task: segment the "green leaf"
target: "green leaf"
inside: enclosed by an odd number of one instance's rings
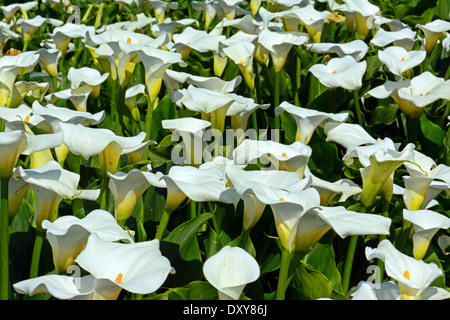
[[[303,261],[300,261],[300,266],[298,267],[294,276],[295,287],[303,293],[307,297],[312,300],[316,300],[320,298],[327,298],[331,297],[333,290],[333,284],[320,272],[316,270],[310,265]]]
[[[389,125],[396,121],[397,115],[397,113],[399,109],[398,105],[394,104],[390,104],[388,105],[380,105],[376,107],[369,120],[368,123],[371,126],[379,124],[382,124]]]
[[[429,140],[439,146],[443,146],[445,135],[446,137],[446,132],[436,124],[427,118],[425,114],[422,114],[422,115],[420,119],[420,124],[422,132],[425,138]]]
[[[341,275],[336,265],[335,260],[335,253],[332,245],[328,244],[324,244],[318,243],[313,249],[312,251],[305,256],[303,260],[325,276],[331,281],[333,285],[333,289],[338,291],[342,291],[341,284]]]

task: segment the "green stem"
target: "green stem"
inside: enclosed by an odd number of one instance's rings
[[[279,272],[279,276],[277,285],[276,296],[276,300],[284,300],[286,291],[289,285],[289,273],[291,258],[291,252],[285,248],[282,247],[281,252],[281,259]]]
[[[8,203],[8,198],[9,178],[2,177],[0,186],[1,190],[0,213],[1,217],[0,224],[0,300],[8,300],[9,296],[9,289],[10,285],[9,274],[9,226]]]
[[[196,202],[192,200],[191,199],[189,204],[190,208],[190,219],[193,219],[197,217],[197,202]]]
[[[296,62],[295,84],[294,95],[294,101],[295,105],[300,106],[299,93],[299,92],[301,85],[301,60],[298,55],[295,55],[294,58]]]
[[[280,102],[280,72],[275,72],[274,87],[274,92],[273,103],[274,103],[273,107],[275,108],[279,106]],[[275,120],[275,126],[274,126],[276,130],[279,130],[281,125],[280,122],[280,117],[275,115],[274,114]]]
[[[358,239],[358,236],[354,235],[356,236],[351,236],[347,254],[344,267],[342,281],[342,287],[344,294],[348,294],[349,285],[351,274],[354,257]]]
[[[364,128],[365,127],[362,112],[360,106],[358,92],[358,90],[353,90],[354,103],[355,107],[355,112],[357,116],[358,122],[359,125]]]
[[[45,233],[38,231],[36,231],[36,233],[33,251],[30,272],[30,278],[35,278],[39,276],[39,269],[40,261],[42,246],[45,236]]]
[[[245,249],[247,241],[248,241],[251,229],[243,229],[241,233],[241,236],[239,242],[239,247]]]
[[[155,237],[157,240],[161,241],[164,233],[167,227],[170,217],[171,213],[166,210],[165,210],[161,218]]]
[[[103,178],[101,189],[100,200],[100,209],[107,211],[109,206],[109,192],[110,194],[109,185],[109,179],[106,174]]]

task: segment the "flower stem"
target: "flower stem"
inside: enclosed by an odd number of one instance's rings
[[[45,235],[44,233],[37,230],[36,229],[36,233],[33,251],[30,272],[30,278],[35,278],[39,276],[39,271],[40,259],[43,241],[44,241]]]
[[[358,124],[362,127],[364,128],[365,127],[362,113],[359,102],[358,90],[353,90],[354,103],[355,107],[355,112],[358,120]]]
[[[344,294],[348,293],[350,279],[355,252],[358,239],[358,236],[354,235],[355,236],[351,236],[347,254],[344,267],[342,281],[342,287]]]
[[[162,216],[158,228],[157,226],[157,231],[155,237],[157,240],[161,241],[164,233],[168,224],[170,218],[171,212],[165,210]]]
[[[107,211],[109,206],[109,191],[110,193],[109,186],[109,179],[107,175],[106,174],[103,178],[101,189],[100,200],[100,209]]]
[[[280,102],[280,72],[275,72],[274,87],[273,107],[275,108],[279,106]],[[278,130],[280,129],[280,117],[275,115],[274,114],[275,120],[275,129]]]
[[[9,227],[8,204],[8,196],[9,178],[2,177],[0,186],[1,190],[0,213],[1,217],[0,224],[0,300],[8,300],[10,283],[9,276]]]
[[[406,115],[407,137],[408,142],[412,143],[416,143],[417,139],[417,134],[419,123],[418,119],[414,118],[409,117],[411,116],[407,116]]]
[[[289,285],[289,273],[291,258],[291,252],[285,248],[283,247],[282,246],[281,253],[281,258],[279,274],[276,293],[276,300],[284,300],[286,291]]]

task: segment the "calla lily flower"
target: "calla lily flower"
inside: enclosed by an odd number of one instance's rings
[[[145,83],[150,100],[150,101],[154,102],[158,96],[161,86],[163,77],[166,71],[171,65],[176,64],[182,66],[186,66],[186,63],[181,59],[181,54],[147,46],[126,46],[119,42],[119,47],[127,53],[135,53],[143,64],[145,71]]]
[[[412,150],[415,148],[414,144],[409,144],[400,152],[397,146],[388,138],[377,140],[374,144],[365,146],[350,146],[342,159],[348,165],[353,163],[353,159],[357,157],[363,168],[360,169],[363,182],[363,189],[361,195],[361,202],[364,207],[370,207],[379,192],[383,192],[387,195],[392,195],[392,190],[393,186],[391,182],[389,183],[391,176],[397,168],[401,166],[405,162],[413,160],[414,156]]]
[[[243,229],[248,230],[254,226],[259,220],[266,206],[271,204],[283,202],[296,203],[305,199],[299,194],[310,185],[310,178],[302,179],[298,173],[285,171],[269,170],[246,171],[237,165],[227,165],[224,172],[229,185],[234,188],[244,203],[243,224]]]
[[[38,62],[39,56],[33,52],[25,52],[15,56],[11,56],[5,55],[0,58],[0,106],[8,106],[11,102],[14,87],[17,77],[25,74],[33,70],[35,66]]]
[[[0,152],[2,155],[2,160],[0,163],[0,178],[8,178],[12,175],[14,167],[15,167],[18,159],[21,154],[29,155],[35,152],[59,146],[62,142],[62,135],[59,133],[51,134],[31,135],[19,130],[8,132],[0,132]]]
[[[117,296],[118,287],[114,292],[107,291],[103,288],[111,287],[109,280],[103,279],[96,279],[91,275],[80,277],[69,276],[63,275],[50,274],[18,282],[13,285],[14,289],[20,294],[26,294],[31,296],[42,293],[48,293],[57,299],[66,300],[114,300]]]
[[[203,88],[198,88],[192,85],[191,85],[186,89],[181,89],[174,93],[175,102],[179,107],[183,106],[192,111],[200,112],[203,119],[211,122],[211,126],[213,129],[217,129],[223,132],[225,124],[225,117],[230,106],[236,101],[242,100],[239,95],[223,93]]]
[[[324,126],[324,131],[327,136],[326,141],[331,141],[339,144],[347,149],[351,146],[356,145],[356,146],[369,145],[375,144],[377,140],[372,137],[366,130],[359,125],[355,124],[335,122],[327,122]]]
[[[172,166],[167,175],[160,177],[166,184],[167,190],[166,211],[170,213],[177,209],[180,204],[187,198],[197,202],[202,202],[213,201],[236,205],[239,200],[239,198],[234,189],[228,189],[222,172],[217,167],[212,167],[201,169],[189,166]]]
[[[56,106],[51,104],[44,106],[35,100],[32,106],[31,110],[32,114],[28,123],[33,123],[33,118],[38,117],[43,118],[50,126],[53,132],[57,132],[61,131],[60,127],[60,123],[70,123],[75,125],[80,124],[84,126],[88,126],[95,125],[103,121],[105,114],[104,110],[98,112],[94,114],[88,112],[84,112]]]
[[[146,134],[142,132],[135,136],[130,137],[118,136],[112,131],[108,129],[94,128],[86,127],[80,124],[60,123],[60,127],[64,137],[63,142],[73,154],[80,155],[86,159],[98,155],[103,176],[106,176],[107,172],[115,173],[121,155],[129,153],[149,144],[155,142],[150,140],[144,141]]]
[[[440,248],[444,255],[448,255],[449,253],[447,250],[447,249],[450,245],[450,237],[446,235],[443,235],[438,238],[438,244]]]
[[[175,88],[179,89],[179,84],[183,84],[186,83],[194,86],[198,88],[202,88],[223,93],[229,93],[235,90],[237,86],[241,83],[242,78],[239,76],[229,81],[225,81],[218,77],[208,77],[198,76],[183,72],[180,72],[168,69],[163,79],[173,93]]]
[[[145,94],[145,89],[146,91],[145,85],[141,84],[138,84],[134,86],[127,89],[125,93],[125,98],[124,103],[127,105],[134,120],[138,122],[140,119],[140,112],[137,106],[137,96],[141,94]]]
[[[312,4],[309,4],[304,7],[299,7],[295,6],[284,12],[289,14],[293,13],[302,23],[306,28],[312,40],[317,43],[321,42],[321,38],[323,27],[327,20],[326,21],[327,17],[332,13],[326,10],[322,11],[316,10]]]
[[[426,57],[426,51],[414,51],[416,50],[409,51],[399,46],[392,46],[382,50],[378,50],[378,56],[381,62],[385,64],[388,67],[389,71],[398,76],[402,76],[403,73],[418,65],[424,61]]]
[[[360,40],[354,40],[347,43],[320,43],[306,44],[305,46],[310,49],[318,53],[336,53],[340,57],[347,55],[351,55],[357,62],[364,58],[368,50],[368,46],[364,41]]]
[[[194,9],[198,11],[205,11],[204,16],[204,20],[205,30],[208,30],[211,23],[215,17],[217,12],[220,8],[220,6],[218,2],[214,0],[207,0],[205,1],[192,1],[191,4]]]
[[[86,84],[84,86],[73,89],[67,89],[55,92],[45,96],[46,100],[53,104],[60,99],[66,100],[66,99],[70,100],[77,111],[86,112],[87,110],[87,101],[93,89],[91,86]]]
[[[122,289],[137,294],[149,294],[159,289],[166,280],[170,273],[174,273],[174,269],[172,268],[168,259],[161,254],[159,247],[159,241],[155,240],[128,244],[122,243],[117,243],[101,239],[96,233],[90,235],[86,245],[82,252],[78,256],[75,261],[78,264],[97,279],[106,279],[110,281],[110,290],[116,291],[118,295]]]
[[[313,175],[307,166],[305,169],[305,176],[311,177],[311,187],[315,189],[319,192],[320,196],[320,206],[328,206],[333,199],[339,194],[341,195],[339,198],[338,202],[344,202],[351,197],[355,197],[360,194],[362,190],[356,183],[349,179],[341,179],[334,182],[330,182],[319,178]]]
[[[307,145],[315,131],[318,126],[322,126],[328,122],[345,122],[348,118],[349,114],[347,113],[335,114],[322,112],[304,108],[296,106],[284,101],[279,106],[275,108],[275,114],[278,115],[283,111],[287,112],[293,116],[297,124],[296,140],[301,142]]]
[[[217,52],[219,46],[219,42],[227,38],[226,36],[212,33],[208,33],[203,30],[198,30],[191,27],[188,27],[181,32],[173,35],[173,43],[174,41],[173,49],[181,54],[184,61],[186,61],[192,49],[202,53],[209,52]]]
[[[230,20],[234,19],[238,13],[239,9],[239,5],[244,1],[242,0],[217,0],[218,4],[219,3],[222,10],[221,10],[216,13],[221,16],[226,18]]]
[[[206,128],[210,127],[211,123],[209,121],[187,117],[189,118],[168,119],[162,121],[162,126],[164,129],[173,130],[172,140],[177,139],[181,136],[183,145],[183,154],[182,158],[177,160],[175,154],[172,154],[172,159],[175,164],[180,164],[183,162],[187,164],[198,165],[202,163],[205,144],[203,135]],[[174,147],[174,151],[180,152]]]
[[[374,284],[370,282],[362,281],[358,284],[355,292],[352,295],[352,300],[400,300],[402,296],[401,295],[399,289],[399,285],[393,281],[389,281],[381,283]],[[443,300],[448,299],[450,295],[448,291],[442,288],[429,286],[422,293],[421,300]]]
[[[80,176],[77,174],[63,169],[59,163],[55,161],[50,161],[40,167],[35,169],[24,169],[20,166],[14,169],[13,176],[14,179],[22,179],[31,186],[34,191],[37,200],[36,209],[34,216],[37,230],[43,232],[42,223],[45,220],[54,221],[56,218],[56,210],[60,202],[64,199],[75,199],[75,198],[91,200],[93,201],[97,199],[101,190],[81,190],[77,189]]]
[[[286,145],[269,140],[270,141],[263,141],[246,139],[233,151],[233,158],[236,164],[248,164],[253,163],[258,159],[264,163],[270,162],[278,170],[290,171],[299,173],[303,178],[305,170],[312,152],[312,149],[308,146],[298,141],[293,143],[290,145]]]
[[[286,62],[287,56],[292,47],[301,45],[307,42],[309,38],[306,34],[298,32],[274,32],[267,29],[263,29],[259,34],[258,41],[270,54],[275,70],[275,72],[279,72],[284,66]]]
[[[254,82],[255,74],[253,68],[253,61],[255,50],[255,45],[248,41],[240,41],[230,45],[222,49],[224,55],[234,61],[237,66],[238,66],[246,84],[251,91],[254,87]]]
[[[398,282],[401,299],[406,300],[421,300],[425,291],[432,283],[435,280],[443,275],[442,271],[436,264],[432,263],[428,264],[421,260],[417,260],[400,252],[394,247],[390,241],[386,239],[381,241],[377,248],[366,247],[366,256],[369,261],[376,258],[381,259],[384,263],[387,275]]]
[[[366,93],[365,97],[369,97],[372,96],[379,99],[384,99],[390,96],[394,99],[399,106],[402,112],[412,118],[419,118],[423,112],[423,108],[440,99],[450,100],[450,80],[445,81],[444,79],[433,75],[431,72],[426,71],[410,80],[401,80],[396,82],[390,81],[386,81],[383,85],[373,88]]]
[[[327,65],[319,64],[314,65],[308,70],[316,77],[317,77],[322,84],[330,88],[342,87],[342,88],[350,90],[355,90],[360,88],[362,84],[362,78],[366,70],[367,65],[366,61],[358,62],[351,56],[348,55],[341,58],[334,58],[329,61]]]
[[[281,202],[271,205],[272,210],[275,218],[278,234],[283,247],[290,252],[294,250],[305,254],[308,253],[327,232],[332,229],[342,238],[353,235],[358,235],[389,234],[389,228],[391,223],[391,219],[375,214],[359,213],[347,210],[343,207],[327,207],[319,206],[320,198],[318,192],[314,189],[308,189],[308,194],[303,198],[303,202],[293,203]]]
[[[70,266],[74,265],[74,261],[85,245],[90,235],[94,233],[98,235],[101,239],[108,241],[121,241],[125,243],[133,243],[134,241],[130,233],[119,226],[113,216],[109,212],[98,209],[88,213],[85,217],[81,219],[71,215],[64,216],[60,217],[53,222],[46,220],[42,221],[42,228],[46,230],[46,236],[52,248],[53,256],[53,261],[56,271],[60,274],[65,273]]]
[[[219,300],[239,300],[245,286],[249,283],[256,281],[260,275],[260,269],[256,260],[248,253],[243,249],[239,247],[235,247],[225,246],[218,252],[206,260],[203,266],[203,273],[208,282],[218,290]]]
[[[65,56],[68,50],[71,40],[77,38],[85,38],[87,33],[95,33],[95,28],[92,26],[88,26],[81,24],[66,23],[59,27],[54,28],[53,32],[50,35],[57,49],[61,51],[63,57]]]
[[[376,17],[380,15],[380,9],[378,6],[374,5],[367,0],[345,0],[345,3],[349,11],[354,12],[356,16],[356,30],[357,34],[361,39],[365,39],[370,31],[374,26],[374,22]]]
[[[58,62],[62,55],[61,51],[57,49],[50,49],[42,48],[38,50],[37,49],[36,54],[39,54],[39,61],[38,61],[41,68],[41,71],[44,72],[48,73],[52,78],[57,78],[58,76]]]
[[[399,30],[393,31],[387,31],[382,28],[380,28],[371,40],[370,44],[381,47],[384,47],[390,44],[393,44],[402,47],[408,51],[412,50],[414,43],[416,39],[417,32],[412,30],[411,28],[407,27],[408,28],[403,28]]]
[[[439,38],[441,34],[450,30],[450,22],[439,19],[436,19],[424,25],[421,24],[417,24],[416,27],[422,30],[424,34],[425,38],[425,49],[429,55],[433,51]]]
[[[181,28],[190,25],[194,24],[198,25],[198,21],[194,19],[189,19],[189,18],[177,20],[172,20],[171,18],[167,18],[163,21],[165,22],[155,24],[151,26],[151,30],[156,36],[157,37],[163,36],[167,36],[169,42],[173,40],[173,34],[174,36],[176,28]]]
[[[24,104],[20,104],[18,107],[14,108],[0,107],[0,117],[5,123],[5,131],[9,131],[20,130],[24,131],[24,122],[30,127],[38,126],[43,124],[44,118],[40,116],[33,113],[31,108]]]
[[[415,259],[419,260],[423,259],[428,249],[430,242],[439,229],[446,229],[450,228],[450,218],[431,210],[416,210],[412,211],[405,209],[403,211],[403,218],[412,223],[414,231],[413,238],[413,254]]]
[[[258,109],[267,110],[270,106],[270,104],[257,104],[253,99],[249,98],[244,98],[234,102],[229,108],[226,115],[231,117],[231,127],[235,130],[240,129],[244,131],[247,127],[249,117]],[[241,139],[238,139],[238,145],[241,141]]]
[[[17,3],[4,6],[0,6],[2,10],[6,20],[8,22],[10,21],[16,12],[20,10],[28,19],[26,12],[32,9],[38,5],[35,1],[29,1],[31,2],[21,3]]]
[[[115,201],[115,217],[118,223],[123,226],[131,215],[140,197],[149,187],[158,183],[153,173],[139,170],[137,169],[133,169],[127,173],[119,171],[114,174],[108,173],[109,178],[109,189],[113,194]]]
[[[68,72],[67,78],[71,83],[71,88],[76,89],[80,87],[84,83],[92,87],[91,95],[95,98],[99,97],[100,91],[100,85],[109,77],[109,73],[102,74],[96,69],[84,67],[78,69],[71,67]]]
[[[21,26],[22,35],[23,35],[25,43],[29,42],[32,38],[39,27],[45,23],[49,24],[55,27],[59,27],[64,23],[61,21],[56,19],[40,17],[42,16],[38,15],[30,19],[26,19],[20,18],[17,22],[17,24]],[[26,51],[26,46],[25,45],[24,50],[22,51]]]
[[[149,4],[154,9],[154,13],[158,23],[162,23],[165,19],[165,10],[169,8],[174,10],[178,9],[178,2],[169,2],[157,0],[146,0],[143,5]]]

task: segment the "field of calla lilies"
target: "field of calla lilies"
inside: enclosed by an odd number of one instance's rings
[[[164,1],[156,0],[43,0],[3,3],[0,14],[0,193],[0,300],[449,300],[450,192],[450,2],[445,0],[248,0]],[[266,312],[253,306],[252,313]]]

